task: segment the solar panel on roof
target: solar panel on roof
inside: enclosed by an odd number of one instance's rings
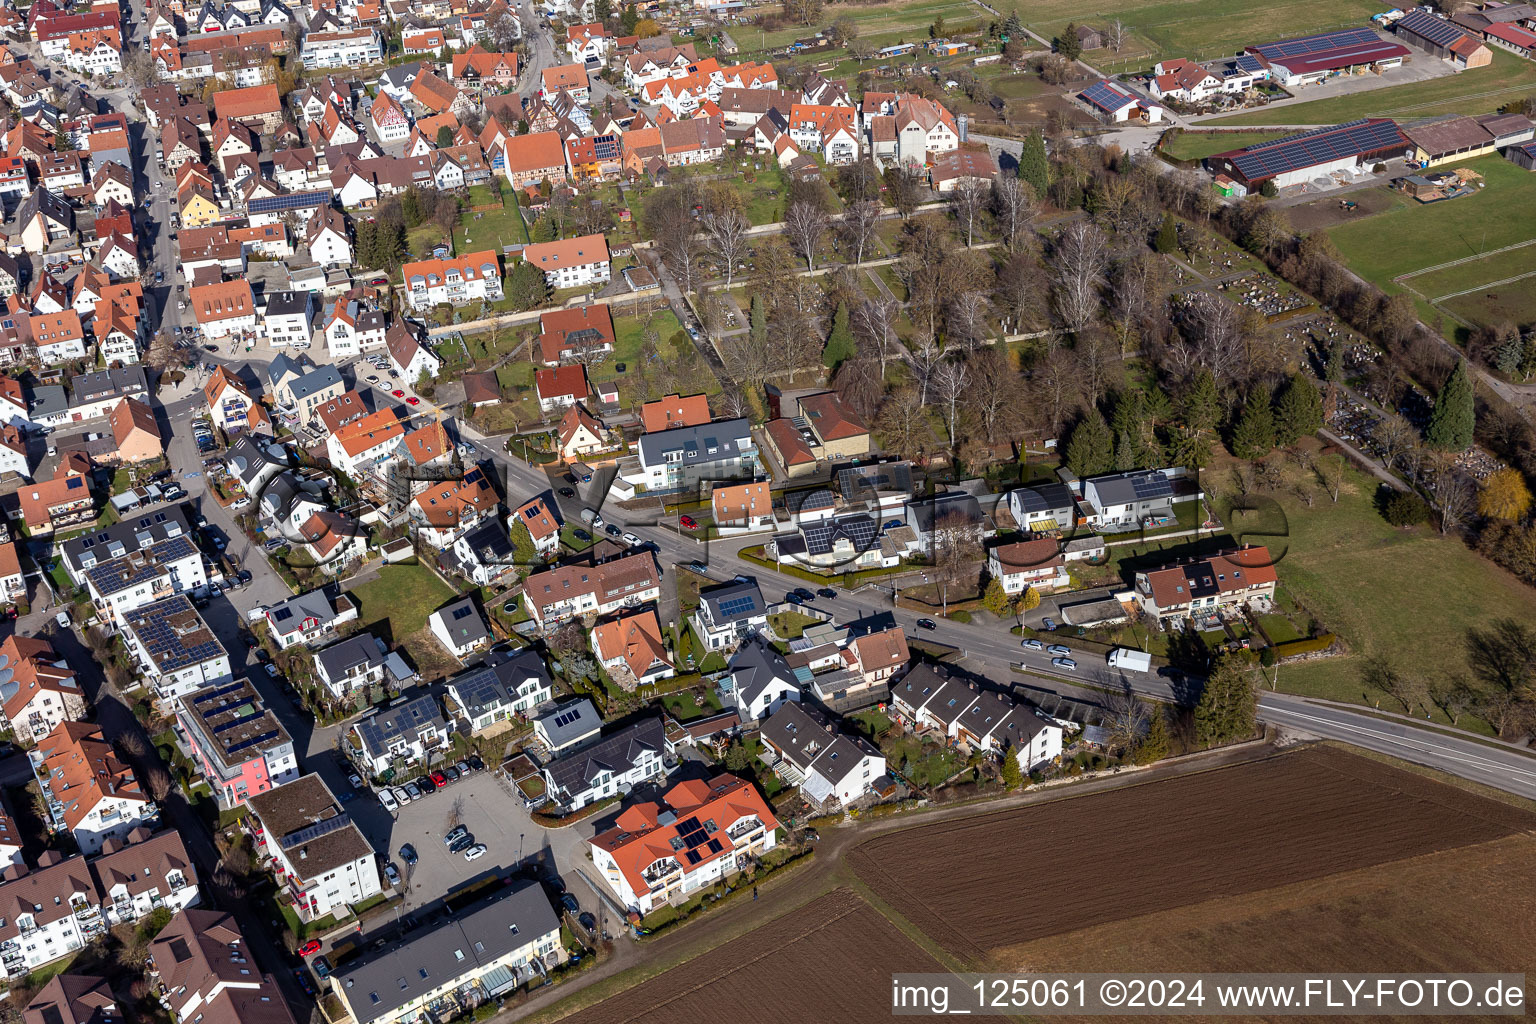
[[[247,204],[247,213],[272,213],[325,205],[330,201],[330,191],[312,191],[275,196],[255,198]]]
[[[1116,89],[1104,80],[1089,85],[1081,94],[1088,101],[1106,111],[1118,110],[1134,98]]]
[[[753,596],[729,598],[718,603],[722,615],[730,617],[750,612],[755,609],[757,602]]]
[[[460,620],[470,615],[473,610],[471,606],[466,605],[453,609],[452,616],[454,620]]]
[[[1398,21],[1398,29],[1409,31],[1439,46],[1449,47],[1467,34],[1458,26],[1446,20],[1422,11],[1413,11]]]
[[[279,839],[281,848],[286,850],[339,830],[351,824],[350,817],[345,813],[340,813],[297,830]]]
[[[1371,29],[1362,27],[1277,41],[1252,47],[1254,51],[1271,60],[1278,58],[1302,56],[1355,46],[1379,42],[1379,38]]]

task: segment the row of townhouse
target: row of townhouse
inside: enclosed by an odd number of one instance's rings
[[[936,733],[947,743],[972,751],[1015,757],[1025,774],[1053,760],[1062,753],[1062,726],[1028,703],[1018,701],[1005,693],[981,688],[970,680],[950,675],[947,670],[923,663],[915,666],[892,688],[891,702],[899,724],[915,731]]]
[[[55,851],[44,851],[30,870],[20,863],[12,865],[0,885],[0,976],[15,981],[40,968],[75,953],[117,925],[136,923],[161,908],[177,913],[200,901],[199,874],[178,833],[170,830],[155,836],[146,828],[128,834],[126,842],[107,841],[97,855],[62,858]]]

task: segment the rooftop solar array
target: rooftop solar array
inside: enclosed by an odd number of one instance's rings
[[[1379,37],[1369,28],[1361,27],[1256,45],[1250,49],[1271,61],[1280,58],[1303,56],[1339,49],[1380,42]]]
[[[287,850],[349,826],[352,822],[346,813],[337,813],[331,817],[326,818],[297,830],[281,838],[279,842],[282,849]]]
[[[1147,474],[1130,477],[1130,482],[1138,500],[1148,500],[1171,496],[1172,488],[1170,480],[1161,474]]]
[[[1439,46],[1449,47],[1468,33],[1449,21],[1424,12],[1415,10],[1403,17],[1397,24],[1398,30],[1406,30]]]
[[[152,606],[144,612],[130,616],[130,622],[136,636],[163,670],[175,670],[215,658],[224,653],[224,649],[202,621],[189,600],[179,595],[166,600],[162,606]]]
[[[598,160],[618,160],[620,155],[618,141],[615,136],[608,134],[594,137],[592,141],[594,153]]]
[[[732,597],[718,603],[722,616],[733,617],[753,611],[758,603],[753,596]]]
[[[1231,161],[1246,179],[1251,181],[1399,146],[1407,147],[1407,143],[1395,122],[1388,120],[1371,120],[1363,119],[1334,126],[1322,128],[1249,147],[1232,157]]]
[[[291,210],[328,205],[331,195],[330,191],[309,191],[252,199],[246,208],[250,214],[285,212]]]
[[[1108,82],[1101,80],[1090,85],[1080,94],[1085,100],[1105,111],[1112,112],[1120,109],[1130,102],[1135,102],[1135,97],[1118,89]]]
[[[809,553],[815,555],[830,552],[838,538],[846,538],[857,551],[866,551],[873,545],[877,532],[877,525],[873,519],[863,514],[826,520],[820,520],[803,526],[802,530]]]

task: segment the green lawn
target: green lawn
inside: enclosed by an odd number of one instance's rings
[[[963,0],[923,0],[919,2],[849,7],[834,13],[851,15],[859,26],[859,39],[880,47],[902,41],[919,42],[928,37],[927,29],[941,14],[952,27],[978,20],[981,10]],[[733,36],[743,51],[769,49],[785,46],[797,39],[811,36],[833,18],[830,12],[814,25],[793,25],[771,32],[764,32],[748,27],[733,30]],[[829,59],[827,54],[818,54],[819,59]]]
[[[1460,292],[1486,283],[1501,280],[1536,271],[1536,243],[1528,247],[1497,253],[1452,267],[1406,278],[1404,283],[1431,299]],[[1467,199],[1482,198],[1474,196]]]
[[[466,209],[461,216],[460,222],[454,233],[455,253],[460,254],[489,249],[500,252],[506,245],[526,243],[529,239],[518,208],[509,203],[499,211],[472,213]]]
[[[821,620],[812,617],[798,612],[788,611],[773,614],[769,616],[769,623],[775,633],[779,636],[786,639],[796,639],[803,635],[804,631],[809,627],[819,624]]]
[[[1491,65],[1449,76],[1281,107],[1271,111],[1258,110],[1202,122],[1210,126],[1285,124],[1332,124],[1367,116],[1387,116],[1410,119],[1445,113],[1478,114],[1492,112],[1512,101],[1521,99],[1536,90],[1536,64],[1495,47]]]
[[[705,693],[702,703],[690,692],[670,694],[662,698],[662,703],[670,714],[680,722],[685,722],[719,713],[722,709],[721,701],[712,689]]]
[[[1161,151],[1172,158],[1183,160],[1202,160],[1214,154],[1265,142],[1294,133],[1285,131],[1256,130],[1209,132],[1186,131],[1173,136]]]
[[[425,676],[446,664],[447,656],[427,627],[427,616],[455,597],[455,592],[428,567],[420,564],[382,565],[376,578],[353,588],[350,593],[359,606],[359,621],[387,640],[406,646],[416,662],[416,666]]]
[[[1536,593],[1469,550],[1459,539],[1441,537],[1426,525],[1405,531],[1389,526],[1372,507],[1375,488],[1370,478],[1350,470],[1338,503],[1330,502],[1312,481],[1315,503],[1308,509],[1293,497],[1290,485],[1278,497],[1289,537],[1277,567],[1281,583],[1300,607],[1294,617],[1304,629],[1311,614],[1349,645],[1350,654],[1283,667],[1278,672],[1279,689],[1353,702],[1375,703],[1381,694],[1365,693],[1358,677],[1365,658],[1377,652],[1392,657],[1400,669],[1428,680],[1467,672],[1462,643],[1467,629],[1504,617],[1536,622]],[[1233,530],[1273,531],[1274,524],[1257,526],[1239,520]]]
[[[1483,175],[1487,186],[1477,194],[1449,201],[1426,205],[1393,192],[1390,205],[1380,213],[1334,227],[1328,232],[1351,269],[1390,292],[1403,290],[1391,282],[1399,275],[1517,243],[1536,237],[1536,220],[1511,213],[1536,207],[1536,175],[1523,170],[1502,157],[1489,156],[1462,164]],[[1536,255],[1527,250],[1526,263],[1536,269]]]

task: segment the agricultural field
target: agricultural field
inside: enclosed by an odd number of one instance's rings
[[[1019,9],[1027,27],[1050,40],[1071,22],[1088,23],[1100,28],[1118,17],[1130,33],[1130,41],[1118,55],[1107,49],[1084,53],[1085,60],[1098,67],[1101,61],[1116,67],[1135,61],[1145,65],[1146,59],[1181,56],[1196,60],[1228,56],[1251,44],[1365,23],[1369,17],[1387,7],[1373,0],[1342,0],[1333,4],[1324,0],[1242,0],[1222,6],[1218,15],[1197,0],[1121,0],[1087,9],[1072,0],[1042,0]]]
[[[1504,319],[1516,324],[1530,323],[1536,310],[1528,305],[1524,316],[1511,317],[1508,299],[1531,299],[1536,290],[1536,243],[1534,239],[1526,245],[1468,259],[1451,266],[1399,278],[1401,286],[1420,297],[1430,306],[1441,309],[1460,300],[1468,312],[1468,316],[1458,318],[1480,323],[1496,323]],[[1495,288],[1484,287],[1497,284]]]
[[[738,1013],[764,1021],[836,1021],[840,1024],[884,1024],[890,1020],[890,974],[897,971],[938,972],[942,965],[847,888],[838,889],[641,984],[561,1020],[576,1024],[672,1024],[682,1021],[704,1021]]]
[[[1212,132],[1186,131],[1175,134],[1160,150],[1170,157],[1181,160],[1202,160],[1214,154],[1270,141],[1294,133],[1280,130],[1254,130]]]
[[[1536,815],[1333,747],[1315,746],[1277,753],[1261,760],[1094,795],[890,832],[859,845],[847,857],[856,874],[886,903],[946,950],[975,965],[995,964],[1002,955],[1015,964],[1018,944],[1054,938],[1063,958],[1075,947],[1059,941],[1063,935],[1175,911],[1198,901],[1235,899],[1286,886],[1497,840],[1536,827]],[[1108,869],[1083,870],[1081,844],[1091,838],[1094,863]],[[1020,878],[1021,865],[1031,878],[1049,880],[1036,885]],[[1237,944],[1233,954],[1251,957],[1253,952]],[[1477,918],[1466,918],[1462,928],[1477,927]],[[1335,928],[1349,929],[1347,916]]]
[[[1006,948],[997,954],[998,969],[1114,971],[1133,963],[1138,971],[1374,971],[1389,963],[1394,971],[1478,971],[1484,963],[1529,973],[1536,968],[1527,934],[1536,903],[1532,887],[1509,884],[1536,872],[1536,837],[1516,835],[1406,860],[1364,867],[1241,895],[1227,895],[1152,914],[1084,928]],[[1264,869],[1262,854],[1253,866]]]
[[[1422,277],[1408,282],[1426,298],[1495,281],[1523,272],[1509,269],[1521,259],[1512,254],[1513,265],[1495,251],[1536,238],[1536,228],[1528,218],[1508,215],[1511,210],[1529,209],[1536,201],[1536,176],[1495,155],[1448,167],[1464,166],[1481,174],[1487,185],[1478,194],[1427,205],[1389,190],[1380,191],[1390,199],[1386,206],[1368,217],[1351,219],[1328,230],[1329,234],[1350,268],[1391,294],[1405,290],[1397,278],[1475,256],[1493,260],[1484,277],[1475,263],[1459,264],[1449,279],[1460,287],[1421,287]],[[1470,319],[1480,319],[1475,302],[1469,304]],[[1524,249],[1526,268],[1530,269],[1533,249]]]
[[[1521,100],[1536,89],[1536,63],[1496,48],[1489,66],[1438,78],[1287,105],[1271,110],[1262,109],[1200,122],[1205,127],[1276,124],[1327,125],[1369,116],[1385,116],[1410,120],[1444,113],[1477,114],[1494,112],[1509,102]]]

